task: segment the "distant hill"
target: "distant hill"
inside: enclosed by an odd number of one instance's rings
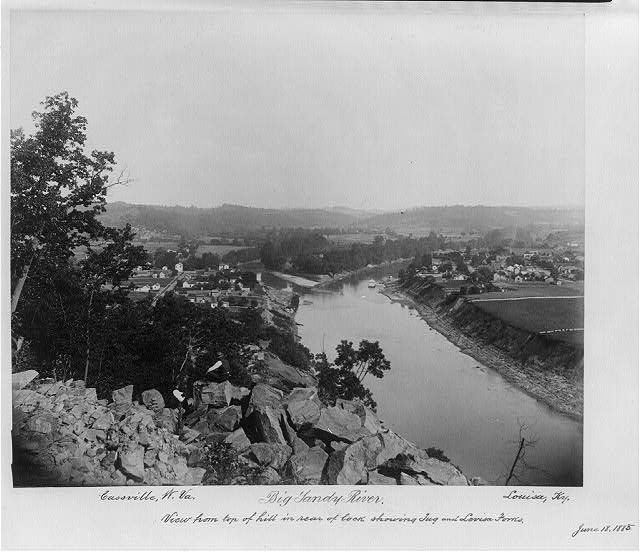
[[[234,233],[269,228],[335,228],[368,230],[381,232],[388,228],[400,233],[426,234],[430,231],[442,232],[454,230],[469,233],[476,232],[483,233],[496,228],[535,226],[556,229],[562,227],[584,227],[584,210],[580,208],[539,208],[496,206],[447,206],[414,208],[403,211],[379,213],[342,207],[332,207],[317,209],[266,209],[227,204],[212,208],[146,205],[115,202],[107,204],[107,211],[101,216],[103,223],[112,226],[122,226],[127,223],[136,227],[158,232],[188,236],[212,235],[228,232]]]
[[[433,230],[437,232],[452,230],[483,233],[496,228],[533,226],[584,226],[584,208],[540,208],[497,206],[469,206],[455,205],[453,206],[422,207],[376,215],[359,221],[356,226],[374,230],[383,230],[388,227],[397,232],[404,233],[413,232],[417,234]]]
[[[103,223],[112,226],[122,226],[127,223],[140,228],[156,231],[193,236],[214,234],[224,232],[239,232],[259,229],[263,227],[272,228],[298,227],[305,228],[347,228],[355,222],[371,215],[367,212],[337,208],[333,209],[266,209],[226,204],[218,207],[208,208],[130,204],[121,201],[107,204],[107,210],[102,216]]]

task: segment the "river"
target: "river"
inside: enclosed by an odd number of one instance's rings
[[[335,357],[335,347],[341,339],[353,340],[355,347],[361,339],[378,340],[392,368],[381,380],[369,376],[364,382],[371,390],[378,404],[377,413],[387,426],[423,448],[439,447],[467,476],[480,476],[491,484],[503,484],[517,452],[521,427],[526,440],[535,442],[526,447],[524,461],[519,464],[519,481],[512,480],[511,484],[569,486],[582,484],[583,433],[582,423],[557,413],[504,380],[499,374],[481,365],[427,325],[414,309],[394,302],[366,284],[372,275],[344,280],[333,292],[295,289],[303,295],[296,317],[302,342],[314,353],[325,349],[330,361]],[[377,279],[396,272],[397,267],[378,271],[373,277]]]

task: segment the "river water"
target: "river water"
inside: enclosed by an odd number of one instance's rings
[[[439,447],[467,476],[480,476],[491,484],[504,484],[518,449],[520,429],[524,427],[522,436],[534,443],[526,447],[524,461],[518,464],[519,481],[512,480],[510,484],[568,486],[582,484],[582,423],[557,413],[505,381],[499,374],[481,365],[427,325],[414,309],[394,302],[366,284],[371,276],[347,279],[332,292],[295,289],[303,294],[296,317],[302,342],[314,353],[324,349],[331,361],[335,358],[335,347],[341,339],[353,340],[355,347],[361,339],[378,340],[392,368],[381,380],[368,376],[364,383],[371,391],[378,404],[377,413],[387,426],[423,448]],[[397,268],[378,271],[373,277],[377,279],[396,272]]]

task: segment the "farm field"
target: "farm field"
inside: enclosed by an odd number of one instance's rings
[[[250,248],[249,246],[237,245],[200,245],[196,251],[196,255],[200,256],[206,253],[212,253],[217,255],[221,257],[225,255],[231,251],[236,251]]]
[[[350,245],[356,243],[373,244],[375,237],[380,234],[374,233],[354,233],[352,234],[335,234],[326,236],[328,240],[337,245]]]
[[[161,248],[166,249],[177,249],[178,241],[133,241],[134,245],[142,245],[146,251],[152,253]]]
[[[515,300],[474,301],[472,302],[483,311],[513,326],[535,333],[546,332],[554,332],[546,334],[549,338],[572,343],[583,343],[583,331],[553,331],[554,330],[563,330],[582,329],[584,325],[584,298],[579,298],[555,296],[550,297],[526,298]],[[498,294],[502,297],[506,294]]]
[[[537,282],[535,283],[528,283],[501,285],[506,291],[484,293],[476,298],[478,301],[492,299],[503,299],[525,297],[553,297],[580,296],[584,295],[584,282],[572,282],[560,286]]]

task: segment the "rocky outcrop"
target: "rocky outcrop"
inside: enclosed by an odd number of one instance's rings
[[[98,400],[94,388],[86,388],[83,381],[55,382],[51,380],[35,380],[29,384],[29,388],[13,389],[13,407],[14,481],[16,485],[94,485],[157,484],[194,485],[201,482],[205,472],[204,468],[187,466],[188,446],[165,427],[167,414],[165,409],[156,412],[132,400],[132,386],[113,392],[114,401]]]
[[[166,407],[161,394],[153,389],[141,393],[142,404],[134,400],[132,386],[113,391],[112,401],[98,400],[94,389],[86,389],[82,381],[53,382],[17,376],[14,380],[14,452],[48,476],[47,484],[81,485],[160,484],[196,485],[207,479],[207,457],[224,443],[237,457],[237,464],[252,474],[252,484],[356,484],[469,485],[467,479],[454,465],[436,459],[384,426],[373,412],[359,401],[338,400],[335,406],[327,406],[320,402],[316,387],[294,387],[286,391],[265,383],[258,383],[251,389],[236,387],[227,381],[219,383],[199,382],[194,383],[194,409],[185,415]],[[250,479],[240,474],[231,483],[247,483]]]

